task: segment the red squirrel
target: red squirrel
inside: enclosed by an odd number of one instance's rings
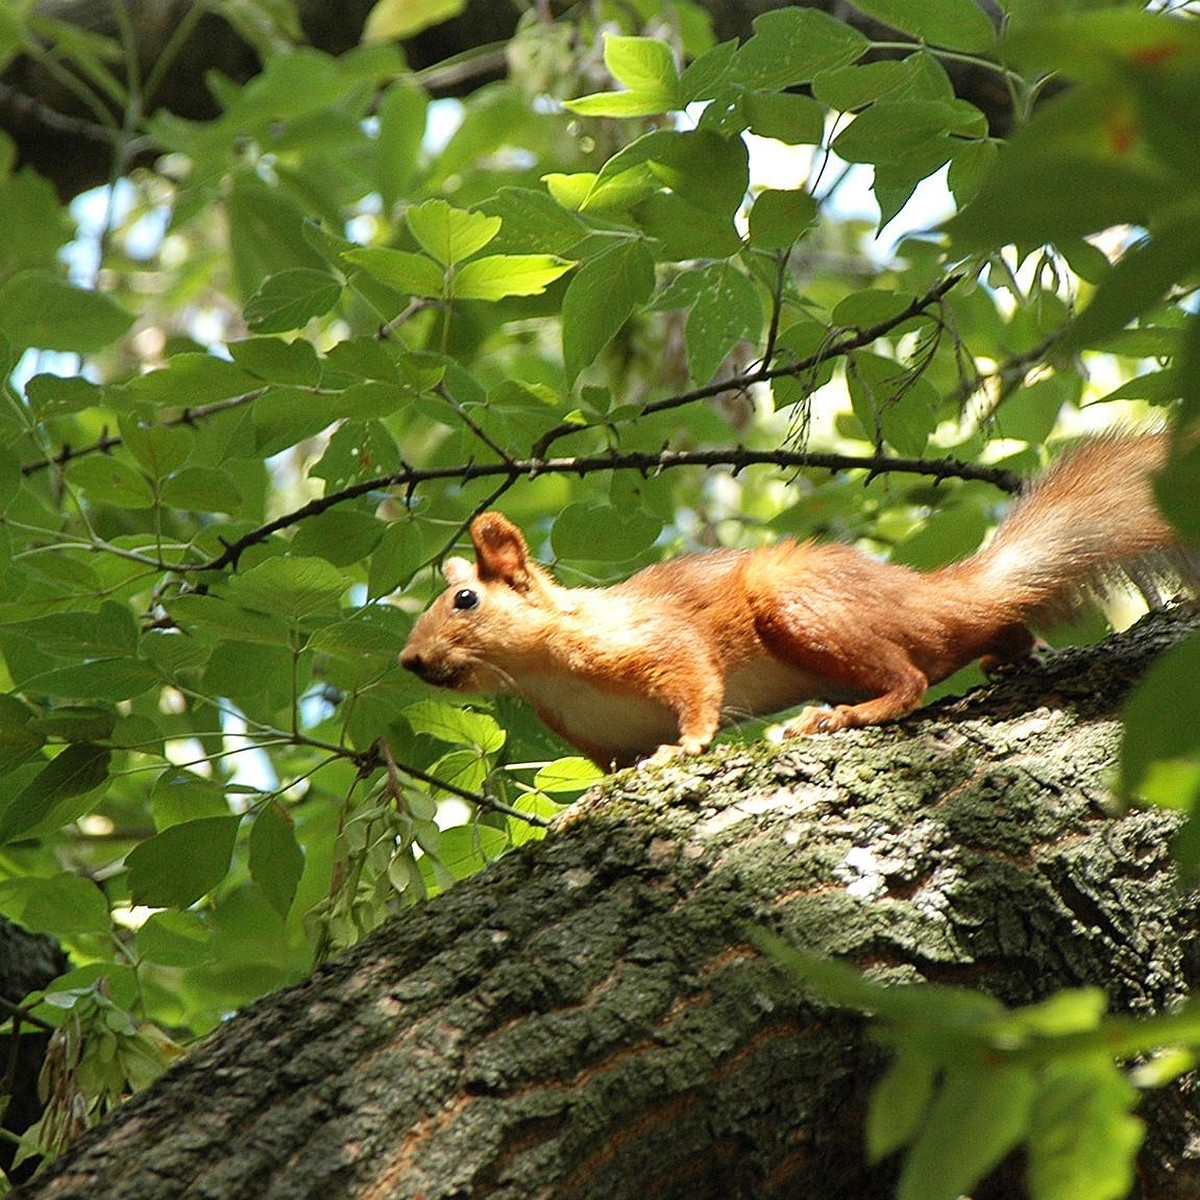
[[[1030,627],[1062,615],[1114,570],[1173,548],[1173,533],[1156,508],[1149,477],[1167,455],[1167,434],[1095,438],[1061,459],[1018,500],[985,548],[958,562],[925,573],[878,560],[848,546],[786,539],[770,547],[687,555],[649,567],[608,588],[564,588],[532,560],[521,532],[499,512],[483,512],[469,526],[477,562],[454,556],[443,564],[448,588],[417,621],[400,656],[400,664],[431,684],[466,692],[513,691],[531,704],[542,721],[603,769],[705,751],[724,722],[778,711],[817,698],[837,704],[831,709],[806,708],[784,729],[787,735],[822,733],[888,721],[914,711],[928,687],[978,658],[991,665],[1025,659],[1038,646]]]

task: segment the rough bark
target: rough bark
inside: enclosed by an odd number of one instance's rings
[[[881,1058],[862,1021],[811,1000],[747,945],[746,926],[767,925],[806,947],[844,957],[891,981],[962,982],[1019,1004],[1084,982],[1105,988],[1115,1009],[1145,1013],[1173,1003],[1197,981],[1197,901],[1176,889],[1166,844],[1178,820],[1157,810],[1110,814],[1106,786],[1119,733],[1112,708],[1152,653],[1185,626],[1167,617],[1096,649],[1067,652],[991,688],[888,728],[804,740],[786,748],[730,748],[661,772],[624,772],[573,808],[544,841],[392,923],[303,983],[249,1007],[81,1142],[30,1194],[42,1198],[416,1197],[796,1197],[829,1200],[885,1195],[895,1166],[864,1168],[860,1118]],[[1151,1126],[1139,1196],[1196,1195],[1200,1177],[1187,1149],[1198,1115],[1188,1080],[1143,1102]],[[976,1196],[1016,1194],[1006,1174]]]
[[[18,163],[30,166],[51,180],[64,199],[110,180],[136,164],[148,165],[156,158],[154,146],[124,141],[122,116],[114,109],[115,123],[108,128],[79,98],[57,70],[24,55],[0,72],[0,128],[16,142]],[[148,113],[161,108],[196,121],[215,117],[218,108],[205,79],[211,70],[243,83],[261,69],[258,54],[230,24],[211,12],[200,20],[155,95],[144,98]],[[409,64],[419,70],[479,47],[505,42],[515,31],[522,7],[507,0],[468,0],[464,12],[404,43]],[[373,0],[297,0],[296,8],[305,41],[330,54],[340,54],[356,45]],[[143,80],[163,53],[185,13],[194,6],[196,0],[116,0],[125,5],[135,41],[136,57]],[[976,69],[970,63],[946,62],[957,93],[983,110],[996,133],[1007,130],[1011,100],[994,72]],[[37,12],[121,42],[121,32],[114,16],[114,0],[38,0]],[[754,16],[783,4],[785,0],[704,0],[720,40],[748,37]],[[476,71],[456,76],[439,91],[461,95],[504,74],[502,57],[489,55]],[[888,35],[886,27],[870,22],[844,0],[800,0],[804,6],[819,7],[875,35]],[[991,0],[979,0],[994,14]],[[546,12],[561,6],[547,3]]]
[[[38,1078],[49,1039],[46,1033],[18,1020],[12,1032],[0,1038],[0,1129],[21,1134],[38,1120],[43,1107],[38,1095]],[[61,947],[48,936],[30,934],[0,917],[0,999],[8,1003],[0,1014],[0,1023],[10,1020],[14,1011],[6,1006],[18,1006],[29,993],[45,986],[67,969],[67,958]],[[29,1159],[14,1171],[11,1166],[17,1149],[14,1143],[0,1135],[0,1171],[16,1182],[28,1178],[37,1162]]]

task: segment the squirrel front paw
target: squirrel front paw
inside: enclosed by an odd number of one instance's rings
[[[639,767],[650,767],[661,766],[683,757],[698,755],[706,751],[710,743],[702,739],[694,737],[690,738],[684,737],[678,743],[662,744],[649,756],[638,763]]]

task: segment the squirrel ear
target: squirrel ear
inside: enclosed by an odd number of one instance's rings
[[[474,566],[465,558],[455,556],[446,559],[443,565],[442,572],[447,584],[455,586],[477,579]]]
[[[520,531],[507,518],[496,512],[485,512],[471,521],[470,532],[476,553],[478,577],[482,580],[501,580],[520,592],[527,590],[530,583],[527,545]]]

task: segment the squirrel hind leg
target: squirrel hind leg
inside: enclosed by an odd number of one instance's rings
[[[785,726],[783,732],[785,737],[836,732],[840,730],[881,724],[909,714],[918,707],[928,686],[928,680],[924,673],[906,662],[903,668],[896,666],[891,673],[888,690],[881,695],[860,703],[851,705],[839,705],[831,709],[805,708]]]
[[[1040,658],[1050,647],[1045,641],[1038,637],[1024,623],[1013,623],[1002,628],[981,648],[979,662],[981,672],[989,678],[1009,667]]]

